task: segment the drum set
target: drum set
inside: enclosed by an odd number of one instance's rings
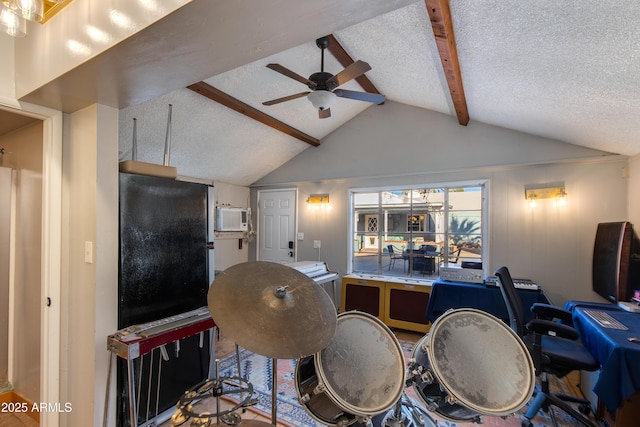
[[[416,343],[407,362],[397,338],[383,322],[367,313],[352,311],[338,314],[328,294],[308,276],[282,264],[258,261],[239,264],[221,272],[212,283],[208,296],[208,306],[216,325],[239,345],[257,354],[272,358],[272,426],[277,424],[276,377],[277,359],[297,359],[295,370],[295,386],[300,404],[311,417],[323,425],[339,427],[353,426],[382,427],[438,427],[430,412],[450,421],[482,423],[484,416],[509,416],[525,405],[533,394],[535,379],[534,366],[530,355],[520,338],[503,322],[491,315],[476,309],[458,309],[448,311],[433,323],[429,332]],[[171,420],[173,427],[191,420],[192,427],[209,426],[213,422],[257,427],[270,424],[253,420],[242,420],[235,411],[250,405],[253,388],[248,381],[240,377],[218,377],[217,360],[214,378],[207,380],[184,393]],[[225,411],[195,413],[194,402],[236,393],[241,395],[238,404]],[[409,388],[413,389],[416,399],[406,392]]]

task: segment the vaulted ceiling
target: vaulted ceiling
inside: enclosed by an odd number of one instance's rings
[[[334,74],[345,68],[350,61],[363,60],[372,67],[364,75],[368,81],[350,80],[339,88],[354,91],[378,91],[391,101],[448,114],[462,126],[472,120],[614,153],[634,155],[640,152],[640,77],[640,8],[633,0],[615,1],[615,6],[598,0],[538,1],[504,0],[431,0],[299,2],[295,0],[215,2],[196,0],[102,55],[23,99],[71,112],[92,101],[120,108],[120,137],[121,159],[129,158],[135,117],[139,160],[161,163],[169,108],[172,104],[171,156],[180,173],[248,185],[306,149],[314,149],[324,137],[366,109],[385,107],[339,97],[331,108],[331,118],[321,119],[305,96],[265,107],[262,102],[310,90],[303,83],[266,67],[274,62],[305,78],[320,70],[321,52],[314,39],[331,34],[331,44],[324,57],[324,70]],[[97,76],[107,69],[114,75],[99,83]]]

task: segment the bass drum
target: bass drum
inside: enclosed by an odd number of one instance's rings
[[[394,405],[403,393],[405,380],[405,369],[403,353],[397,338],[380,320],[366,313],[352,311],[339,314],[337,318],[337,327],[335,335],[327,347],[314,355],[300,359],[296,365],[295,378],[296,389],[300,402],[308,413],[315,419],[324,424],[341,427],[368,420],[373,416],[383,413]]]
[[[409,365],[410,374],[414,377],[413,388],[429,410],[435,411],[443,417],[453,421],[482,422],[481,414],[495,416],[506,416],[514,413],[527,403],[531,397],[535,386],[535,372],[532,359],[522,340],[502,321],[491,315],[476,309],[459,309],[448,311],[434,322],[429,332],[414,347]]]

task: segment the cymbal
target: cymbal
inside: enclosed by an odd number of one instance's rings
[[[337,323],[337,316],[333,303],[324,289],[303,273],[283,264],[260,261],[237,264],[225,270],[214,278],[208,293],[208,306],[215,323],[225,334],[239,345],[255,353],[277,359],[289,359],[305,357],[315,353],[327,346],[335,334]]]

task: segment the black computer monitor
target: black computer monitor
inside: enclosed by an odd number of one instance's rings
[[[639,279],[640,255],[640,242],[630,222],[624,221],[622,222],[611,222],[598,224],[595,237],[592,268],[593,290],[599,295],[611,302],[615,303],[619,301],[629,301],[635,289],[640,289]]]

